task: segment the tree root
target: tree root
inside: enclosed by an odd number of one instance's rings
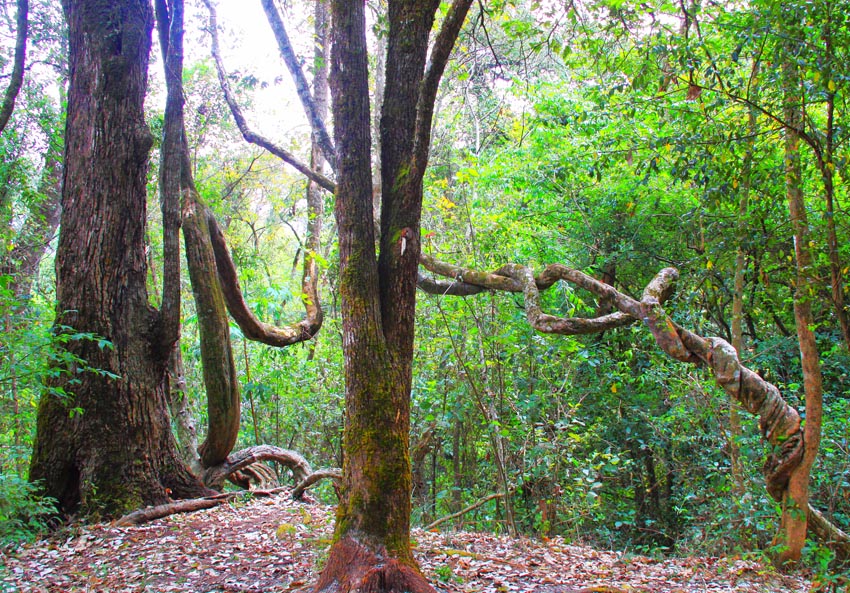
[[[223,463],[206,469],[203,478],[204,483],[211,488],[220,489],[228,477],[258,462],[265,461],[274,461],[292,470],[294,482],[298,484],[313,473],[311,467],[304,457],[297,452],[269,445],[259,445],[241,450],[231,454]]]
[[[416,569],[388,556],[385,550],[372,551],[364,544],[348,536],[332,545],[327,564],[314,588],[314,593],[436,593],[436,591]]]

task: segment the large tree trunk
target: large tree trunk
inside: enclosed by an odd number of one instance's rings
[[[427,160],[434,100],[442,71],[470,4],[469,0],[454,1],[434,42],[429,68],[425,70],[429,36],[439,2],[405,0],[389,1],[389,29],[385,92],[381,120],[383,196],[381,211],[380,259],[376,262],[370,157],[371,142],[364,2],[332,1],[331,88],[338,167],[335,214],[339,231],[340,282],[346,391],[346,422],[344,434],[343,489],[338,507],[335,541],[315,591],[390,591],[414,593],[433,590],[420,574],[410,550],[411,470],[408,450],[415,304],[423,175]]]
[[[177,326],[163,323],[161,315],[149,305],[146,284],[145,235],[147,158],[153,139],[145,123],[143,110],[153,17],[149,3],[126,0],[65,0],[63,4],[69,27],[71,73],[66,134],[66,150],[60,238],[57,254],[57,329],[69,335],[76,332],[91,333],[110,341],[109,347],[90,339],[69,339],[66,350],[84,363],[52,380],[39,405],[37,432],[30,473],[31,480],[42,480],[45,493],[56,498],[63,513],[79,511],[105,517],[119,516],[142,505],[166,503],[169,489],[174,497],[198,496],[208,492],[181,462],[171,430],[168,412],[167,363],[177,335]]]

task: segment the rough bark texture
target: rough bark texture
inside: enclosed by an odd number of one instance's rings
[[[112,345],[104,348],[89,340],[72,340],[67,348],[97,371],[86,370],[54,380],[40,401],[36,437],[30,472],[31,480],[42,480],[45,493],[56,498],[63,512],[77,511],[109,517],[146,505],[166,502],[168,489],[177,497],[199,496],[207,491],[183,464],[177,452],[168,417],[166,370],[172,344],[164,344],[163,336],[176,334],[175,327],[162,327],[160,314],[149,305],[146,285],[145,234],[147,157],[153,141],[143,115],[153,16],[149,5],[143,2],[92,0],[66,0],[63,4],[68,22],[71,63],[61,228],[57,258],[57,326],[104,336]]]
[[[335,213],[339,232],[340,276],[346,391],[346,422],[344,436],[343,488],[338,509],[335,541],[315,591],[433,591],[417,570],[409,542],[411,474],[408,452],[410,393],[423,174],[427,159],[433,103],[439,78],[470,4],[468,0],[455,1],[433,46],[429,69],[425,68],[429,37],[438,1],[395,0],[388,3],[389,28],[385,90],[381,122],[383,196],[381,212],[380,256],[376,263],[370,155],[371,143],[364,2],[332,1],[333,40],[331,66],[331,89],[338,164]]]

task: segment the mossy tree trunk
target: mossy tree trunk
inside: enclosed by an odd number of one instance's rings
[[[343,438],[344,458],[343,468],[344,484],[338,509],[335,542],[315,591],[433,591],[419,572],[410,550],[411,469],[408,451],[415,305],[423,176],[427,163],[433,107],[439,81],[471,1],[457,0],[450,7],[439,33],[435,36],[427,70],[428,46],[438,1],[397,0],[388,2],[388,34],[385,87],[380,126],[382,187],[380,253],[376,260],[374,226],[369,93],[364,2],[332,1],[331,95],[337,157],[336,218],[339,231],[340,283],[346,391],[346,424]]]
[[[37,432],[30,472],[31,480],[42,480],[45,493],[58,499],[62,512],[80,511],[105,517],[119,516],[142,505],[166,503],[169,490],[174,497],[197,496],[208,492],[179,459],[168,416],[167,363],[178,334],[179,282],[165,281],[161,311],[149,305],[146,283],[145,235],[147,158],[153,140],[144,120],[143,102],[145,97],[153,15],[149,3],[124,0],[64,0],[63,5],[69,27],[70,71],[61,226],[56,262],[58,331],[92,333],[109,341],[109,347],[88,339],[69,339],[66,349],[87,364],[53,379],[39,404]],[[164,206],[164,217],[174,210]]]

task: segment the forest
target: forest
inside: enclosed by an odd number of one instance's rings
[[[850,4],[845,0],[566,0],[37,0],[3,0],[0,11],[0,591],[207,591],[624,593],[633,591],[850,593],[850,225],[847,184],[850,128]]]

